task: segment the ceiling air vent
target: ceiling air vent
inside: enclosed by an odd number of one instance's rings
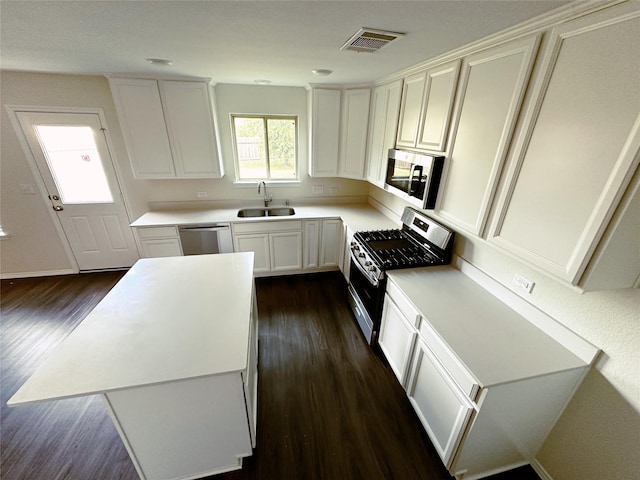
[[[366,28],[361,28],[358,32],[349,39],[339,50],[350,50],[358,52],[374,52],[376,51],[398,38],[404,36],[404,33],[391,32]]]

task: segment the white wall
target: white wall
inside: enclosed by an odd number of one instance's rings
[[[516,271],[536,283],[532,293],[523,297],[532,304],[602,350],[603,354],[582,385],[546,441],[537,457],[540,464],[554,480],[599,480],[607,478],[619,480],[637,478],[640,467],[640,377],[638,370],[640,360],[640,289],[629,289],[581,293],[506,254],[484,240],[456,233],[455,253],[519,295],[511,282]],[[372,185],[369,196],[394,213],[399,216],[407,203]],[[426,214],[436,216],[432,210]]]

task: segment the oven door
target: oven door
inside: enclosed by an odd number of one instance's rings
[[[377,285],[372,284],[368,277],[360,270],[360,265],[351,258],[349,278],[349,302],[358,323],[367,341],[372,344],[376,341],[382,310],[382,303],[384,298],[385,280],[380,280]]]

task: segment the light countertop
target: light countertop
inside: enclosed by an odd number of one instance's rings
[[[146,213],[132,223],[131,227],[175,226],[214,223],[222,223],[237,222],[241,223],[325,218],[340,218],[355,231],[394,228],[400,228],[400,223],[392,220],[370,205],[362,203],[363,204],[338,204],[310,206],[309,205],[299,206],[292,205],[295,211],[295,215],[287,216],[241,218],[237,216],[239,208],[180,209],[172,210],[155,210]]]
[[[65,398],[242,370],[247,367],[250,324],[253,305],[253,252],[243,253],[143,259],[137,262],[84,320],[62,343],[10,400],[8,404],[20,404],[50,399]]]
[[[586,363],[467,276],[452,266],[444,266],[390,271],[388,277],[396,283],[442,339],[483,386],[488,386],[523,378],[538,376],[561,370],[586,367]]]

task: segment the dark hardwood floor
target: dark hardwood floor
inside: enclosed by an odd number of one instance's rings
[[[337,273],[256,279],[259,313],[259,380],[257,448],[241,470],[209,478],[213,480],[264,480],[403,479],[438,480],[451,478],[437,456],[400,386],[380,355],[365,344],[349,311],[344,281]],[[37,367],[121,277],[121,271],[46,278],[5,280],[1,284],[1,373],[0,476],[3,480],[100,479],[138,479],[137,474],[99,398],[72,399],[11,408],[5,403]],[[539,480],[532,469],[528,466],[492,478],[496,480]]]

